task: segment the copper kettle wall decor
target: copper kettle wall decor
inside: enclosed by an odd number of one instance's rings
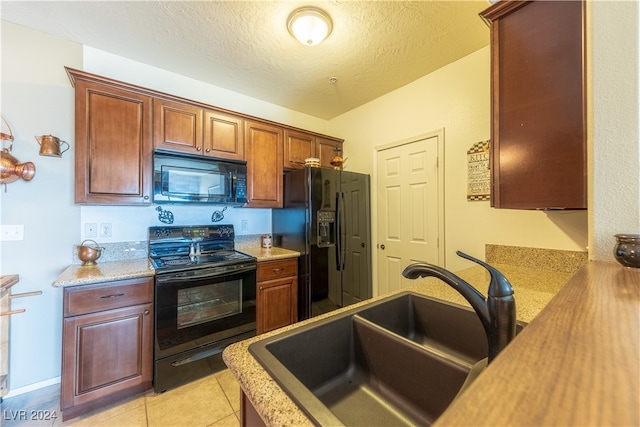
[[[5,192],[6,190],[6,184],[13,182],[21,178],[26,181],[30,181],[35,176],[35,165],[31,162],[20,163],[12,154],[12,150],[14,138],[9,125],[1,115],[0,117],[8,129],[9,133],[0,132],[0,139],[3,141],[12,141],[8,148],[2,148],[0,155],[0,184],[5,184]]]
[[[58,138],[52,135],[45,135],[41,136],[34,136],[40,146],[39,155],[44,156],[57,157],[61,157],[63,153],[70,149],[70,145],[66,141],[62,141]],[[62,148],[63,146],[67,146],[63,149]]]

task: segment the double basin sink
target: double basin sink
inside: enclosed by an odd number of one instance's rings
[[[488,353],[487,339],[482,324],[474,311],[465,307],[406,291],[261,340],[250,345],[248,349],[265,369],[309,418],[313,423],[323,426],[347,425],[352,426],[431,425],[485,367]],[[517,332],[525,325],[518,322]]]

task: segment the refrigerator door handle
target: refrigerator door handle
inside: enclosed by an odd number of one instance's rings
[[[340,216],[340,193],[336,191],[336,214],[334,232],[335,236],[334,237],[335,244],[336,264],[336,270],[339,271],[341,270],[341,236],[340,229],[341,225]]]
[[[338,209],[337,215],[338,219],[337,234],[337,242],[339,242],[338,254],[339,262],[338,270],[344,270],[345,266],[346,250],[345,243],[342,238],[345,234],[342,229],[345,225],[344,210],[344,194],[339,191],[338,196],[337,210]]]

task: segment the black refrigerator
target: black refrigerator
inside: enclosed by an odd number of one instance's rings
[[[272,210],[272,230],[274,245],[300,252],[298,271],[298,317],[301,321],[372,297],[370,218],[370,175],[327,168],[307,167],[302,169],[287,172],[284,177],[284,208]]]

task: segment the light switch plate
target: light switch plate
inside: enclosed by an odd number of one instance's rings
[[[20,241],[24,239],[24,225],[0,225],[0,240],[5,241]]]
[[[97,223],[85,223],[84,226],[84,236],[87,237],[97,237]]]

